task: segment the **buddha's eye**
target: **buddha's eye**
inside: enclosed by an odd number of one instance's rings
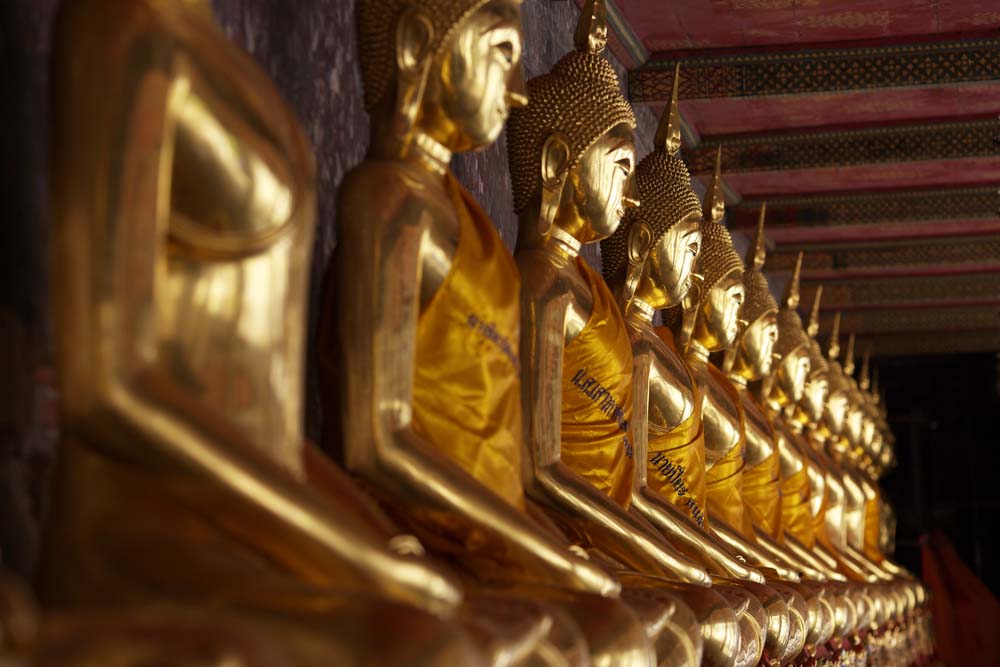
[[[632,168],[632,160],[629,158],[623,158],[615,162],[622,170],[625,175],[631,174]]]
[[[512,64],[514,59],[515,49],[513,43],[510,41],[504,41],[494,45],[494,47],[501,53],[507,64]]]
[[[689,244],[688,249],[692,256],[697,256],[699,252],[700,248],[699,244],[696,242]]]

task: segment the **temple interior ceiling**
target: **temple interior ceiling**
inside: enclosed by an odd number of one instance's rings
[[[730,227],[741,231],[755,226],[759,208],[766,200],[772,288],[792,269],[798,251],[805,251],[803,308],[811,303],[813,290],[822,283],[824,330],[835,312],[843,311],[844,326],[879,355],[951,353],[1000,350],[1000,81],[1000,11],[995,0],[676,0],[672,2],[613,0],[609,9],[615,53],[629,66],[629,93],[633,103],[660,111],[669,99],[674,68],[681,64],[680,105],[685,129],[683,155],[697,179],[708,182],[720,146]]]

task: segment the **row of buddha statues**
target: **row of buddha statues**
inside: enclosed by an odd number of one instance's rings
[[[805,325],[798,312],[801,259],[779,303],[765,278],[765,210],[745,261],[727,231],[719,168],[702,205],[682,159],[676,77],[651,153],[637,161],[634,113],[604,52],[608,36],[602,0],[586,1],[571,50],[546,74],[524,81],[519,0],[355,0],[359,59],[371,129],[370,152],[338,187],[336,248],[325,275],[315,335],[307,335],[308,278],[317,198],[311,149],[292,113],[254,62],[225,38],[206,0],[65,0],[55,24],[52,89],[52,292],[61,406],[61,453],[36,589],[39,601],[9,577],[0,584],[0,653],[37,667],[444,665],[532,667],[752,667],[756,665],[921,666],[932,654],[926,589],[891,559],[892,516],[877,483],[894,460],[884,401],[869,379],[867,358],[856,378],[852,336],[842,356],[836,323],[825,350],[819,345],[819,293]],[[448,169],[453,154],[488,147],[505,128],[519,238],[512,254],[483,210]],[[323,443],[313,444],[302,435],[306,364],[318,367],[324,411]],[[582,245],[601,243],[602,273],[581,259]]]

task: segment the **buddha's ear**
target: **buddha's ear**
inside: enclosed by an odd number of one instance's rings
[[[432,22],[423,10],[412,5],[404,11],[399,17],[396,28],[396,62],[399,73],[403,76],[408,77],[418,73],[425,68],[431,58],[434,35],[434,30]]]
[[[570,149],[568,141],[562,133],[554,132],[547,137],[542,147],[541,154],[540,174],[541,182],[541,201],[538,230],[543,236],[547,234],[555,220],[558,210],[569,169],[570,159]]]
[[[704,288],[704,276],[697,273],[692,273],[690,287],[681,302],[682,313],[680,330],[678,334],[678,341],[682,348],[686,351],[691,339],[698,314],[697,309],[701,301]]]
[[[639,219],[629,225],[626,241],[626,273],[621,295],[623,310],[627,307],[634,295],[639,284],[646,261],[653,244],[653,232],[651,226]]]
[[[690,286],[686,294],[682,300],[681,305],[683,311],[688,312],[693,311],[701,301],[702,292],[704,288],[704,276],[698,273],[692,273],[690,277]]]
[[[397,73],[397,91],[395,129],[396,135],[405,142],[411,136],[423,98],[427,77],[433,57],[434,28],[432,23],[424,11],[412,5],[400,15],[396,25],[395,46]]]

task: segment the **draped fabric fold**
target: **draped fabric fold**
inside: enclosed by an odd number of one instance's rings
[[[745,463],[744,457],[745,439],[745,419],[739,395],[736,389],[720,370],[709,362],[706,367],[721,389],[727,392],[738,409],[740,440],[730,450],[707,469],[706,475],[707,503],[709,516],[712,520],[720,519],[741,532],[748,540],[757,541],[749,515],[745,510],[742,494],[743,478]]]
[[[779,447],[775,446],[769,456],[754,466],[744,468],[742,494],[746,510],[753,524],[761,529],[772,538],[780,541],[782,530],[782,513],[780,461]],[[773,429],[769,423],[769,428],[772,442],[776,444],[777,439]],[[750,394],[744,393],[740,400],[756,401]]]
[[[561,458],[564,463],[623,507],[629,507],[634,462],[630,428],[633,408],[633,360],[629,335],[621,312],[603,278],[581,259],[577,257],[577,266],[581,275],[589,284],[593,298],[592,312],[584,328],[564,349],[562,387]]]
[[[705,453],[701,395],[688,370],[691,387],[694,392],[694,410],[686,420],[668,432],[650,423],[648,429],[648,469],[647,482],[650,488],[656,491],[686,513],[701,526],[706,525],[707,518],[705,514],[707,495],[706,486]],[[657,327],[656,334],[676,354],[676,349],[671,331],[665,327]]]
[[[876,490],[874,497],[867,500],[865,504],[864,537],[864,554],[875,563],[880,563],[884,560],[884,556],[881,551],[880,546],[881,528],[880,493]]]
[[[450,271],[422,313],[416,331],[413,397],[413,428],[429,442],[506,501],[523,510],[524,506],[521,466],[523,431],[518,358],[520,315],[520,277],[515,263],[486,214],[450,173],[445,184],[460,223],[459,239]]]
[[[1000,605],[996,597],[959,557],[949,538],[942,533],[936,532],[921,538],[921,569],[924,581],[930,589],[936,653],[941,662],[952,667],[979,665],[983,666],[1000,664]]]
[[[808,462],[800,470],[782,479],[781,484],[781,497],[782,529],[791,535],[808,548],[813,548],[815,541],[816,519],[810,511],[810,488]],[[822,515],[823,505],[820,505],[820,514],[818,520],[821,527],[823,519]]]

